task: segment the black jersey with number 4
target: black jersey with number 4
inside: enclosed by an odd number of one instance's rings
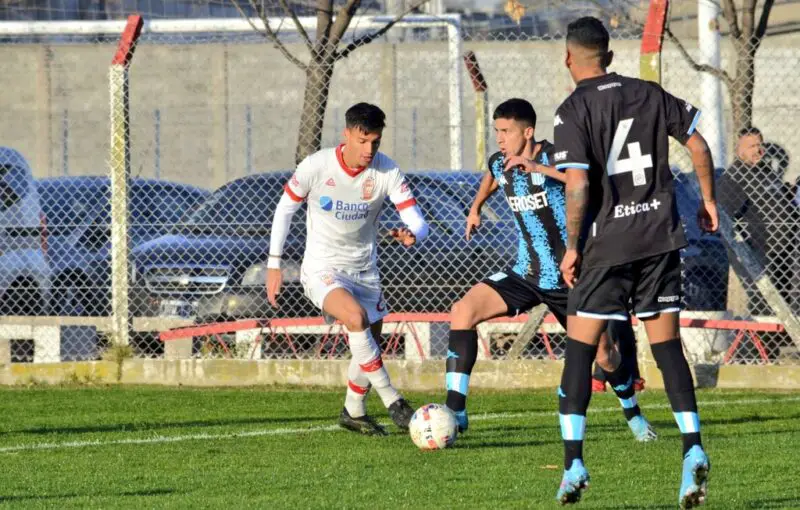
[[[603,76],[580,81],[573,93],[558,108],[554,121],[556,151],[554,158],[557,169],[576,168],[589,172],[589,203],[581,237],[584,267],[605,267],[618,265],[682,248],[686,242],[673,194],[673,176],[669,167],[669,135],[684,145],[694,131],[701,113],[694,106],[673,96],[654,83],[610,73]]]

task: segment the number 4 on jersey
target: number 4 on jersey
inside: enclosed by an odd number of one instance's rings
[[[607,171],[609,176],[630,172],[632,174],[634,186],[641,186],[646,184],[646,178],[645,169],[653,167],[652,154],[647,154],[643,155],[641,152],[641,147],[639,142],[632,142],[627,144],[628,153],[629,157],[620,161],[619,157],[623,147],[625,144],[632,126],[634,119],[630,118],[619,121],[613,140],[612,147],[606,165]]]

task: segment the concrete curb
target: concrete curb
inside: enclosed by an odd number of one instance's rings
[[[198,360],[128,359],[123,362],[120,382],[124,384],[140,384],[206,386],[296,385],[342,387],[346,380],[349,361],[313,360]],[[39,383],[55,384],[68,383],[117,383],[118,364],[111,361],[76,362],[0,365],[0,385]],[[695,377],[699,387],[800,390],[800,365],[771,366],[755,365],[699,365],[694,367]],[[490,389],[520,389],[553,388],[559,385],[563,365],[561,361],[521,360],[517,361],[480,361],[476,366],[471,379],[472,387]],[[395,384],[402,389],[420,391],[441,391],[444,387],[444,360],[420,361],[389,361],[385,363]],[[639,363],[648,388],[664,388],[660,373],[654,363]]]

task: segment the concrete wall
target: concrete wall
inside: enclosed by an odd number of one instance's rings
[[[165,45],[141,43],[131,70],[132,161],[134,174],[156,175],[212,188],[247,173],[292,168],[305,75],[266,44],[193,44]],[[108,148],[108,67],[113,51],[113,43],[86,45],[0,45],[0,108],[5,122],[0,123],[0,143],[20,150],[30,161],[37,176],[104,174]],[[389,115],[384,148],[406,168],[448,168],[447,52],[444,43],[412,43],[392,45],[376,43],[360,49],[337,66],[328,106],[323,144],[337,143],[346,107],[362,99],[380,104]],[[532,100],[540,116],[538,137],[552,137],[551,114],[573,87],[563,64],[563,41],[498,42],[464,42],[464,50],[475,50],[490,87],[490,108],[512,95]],[[800,132],[794,122],[800,111],[800,61],[797,36],[781,36],[766,40],[758,54],[755,122],[771,141],[781,144],[792,156],[800,145]],[[695,103],[700,103],[699,79],[669,43],[664,56],[665,86],[675,94]],[[464,163],[469,168],[474,166],[474,108],[470,83],[464,71]],[[639,41],[613,41],[616,57],[613,70],[629,75],[638,75]],[[724,47],[723,62],[730,69],[732,50]],[[799,175],[796,164],[790,165],[791,175]],[[302,48],[289,48],[304,58]],[[156,110],[161,118],[157,128]]]
[[[12,364],[0,365],[0,384],[24,384],[38,382],[54,384],[85,381],[96,383],[112,383],[205,386],[242,386],[283,384],[305,386],[321,386],[341,388],[347,378],[348,361],[277,360],[257,361],[223,360],[191,360],[128,359],[124,361],[120,370],[116,363],[105,361],[38,364]],[[497,390],[514,389],[555,388],[559,384],[563,367],[562,362],[532,361],[482,361],[476,365],[471,381],[471,387]],[[797,365],[779,366],[732,365],[728,366],[694,366],[695,379],[699,387],[800,390],[800,369]],[[386,361],[393,383],[403,390],[424,391],[441,391],[445,386],[442,360],[420,362]],[[649,389],[664,388],[660,373],[652,362],[642,362],[639,367]]]

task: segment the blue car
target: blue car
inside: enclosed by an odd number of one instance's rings
[[[37,185],[48,228],[48,250],[53,286],[51,310],[55,315],[108,315],[110,311],[110,181],[107,177],[76,176],[41,179]],[[205,200],[211,192],[192,186],[159,180],[134,178],[130,180],[129,195],[130,219],[129,240],[130,246],[164,235],[172,230],[181,217]]]

